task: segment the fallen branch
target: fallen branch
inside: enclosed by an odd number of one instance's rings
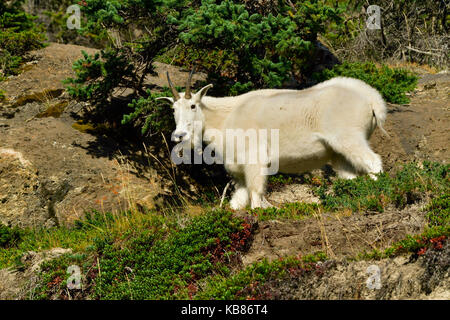
[[[406,46],[405,48],[411,51],[413,51],[417,53],[429,55],[440,57],[442,56],[442,55],[431,52],[428,51],[428,52],[413,48],[409,46]]]
[[[227,190],[232,182],[233,181],[229,181],[225,187],[223,192],[222,195],[220,203],[219,208],[223,208],[222,207],[226,194]]]

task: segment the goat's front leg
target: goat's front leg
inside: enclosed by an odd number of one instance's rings
[[[247,165],[245,168],[245,177],[246,185],[250,195],[251,208],[266,207],[271,206],[266,199],[265,201],[264,195],[267,178],[267,176],[263,175],[260,165]]]
[[[249,193],[246,187],[237,183],[235,187],[235,191],[230,201],[230,205],[231,209],[236,210],[244,209],[249,203]]]
[[[234,164],[226,164],[225,167],[228,173],[232,176],[235,183],[235,190],[230,201],[230,205],[231,209],[236,210],[244,209],[249,203],[249,193],[247,188],[245,184],[245,177],[242,167]]]

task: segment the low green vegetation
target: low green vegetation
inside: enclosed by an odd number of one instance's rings
[[[80,251],[85,250],[88,246],[93,244],[94,239],[102,235],[101,230],[92,230],[88,233],[82,230],[62,228],[55,228],[51,229],[36,229],[38,230],[21,229],[19,233],[20,237],[15,237],[14,241],[8,240],[9,245],[5,248],[0,248],[0,268],[12,267],[21,265],[20,259],[25,252],[32,251],[37,251],[48,250],[56,247],[71,248],[75,251]],[[8,235],[12,231],[9,231],[6,235],[5,239],[11,239]]]
[[[251,226],[243,219],[234,217],[230,211],[216,210],[188,220],[185,225],[180,223],[183,219],[152,213],[142,214],[136,213],[137,217],[129,213],[119,216],[98,213],[87,214],[85,219],[76,222],[74,228],[61,227],[49,230],[25,231],[20,239],[12,241],[9,228],[2,227],[2,237],[9,246],[0,250],[0,269],[7,266],[24,267],[21,257],[27,251],[41,251],[55,247],[72,248],[72,253],[44,263],[41,268],[41,281],[33,291],[32,296],[37,299],[47,299],[54,295],[63,298],[68,277],[67,268],[73,264],[81,267],[84,277],[83,285],[91,288],[86,292],[91,298],[110,299],[160,299],[189,298],[193,293],[191,289],[197,281],[211,274],[228,274],[230,271],[225,262],[230,260],[236,252],[244,249],[250,239],[252,233]]]
[[[308,179],[305,179],[304,176],[294,175],[288,175],[279,173],[279,174],[269,176],[268,179],[268,187],[271,188],[276,188],[284,185],[296,183],[302,183],[309,182]]]
[[[334,211],[348,208],[354,211],[366,211],[368,210],[382,212],[389,205],[393,205],[398,208],[403,208],[407,205],[448,193],[449,189],[449,165],[429,162],[423,162],[423,164],[409,163],[401,166],[394,174],[384,173],[379,174],[377,180],[370,179],[368,176],[362,176],[352,180],[348,180],[338,179],[332,183],[323,180],[320,186],[316,188],[315,193],[320,197],[322,205],[324,209]]]
[[[315,177],[303,179],[280,175],[269,179],[269,184],[279,185],[285,183],[291,183],[293,179],[298,179],[313,186],[313,191],[320,199],[320,204],[294,203],[285,204],[280,208],[273,207],[264,209],[260,208],[250,211],[261,220],[276,219],[290,219],[310,217],[321,212],[335,212],[349,209],[354,212],[363,212],[368,211],[383,212],[389,205],[401,209],[408,205],[435,198],[448,193],[449,189],[449,165],[429,162],[424,162],[423,164],[411,163],[402,166],[394,173],[380,173],[375,181],[367,176],[361,176],[353,180],[336,179],[332,181],[324,178]]]
[[[363,63],[359,62],[344,62],[344,63],[336,65],[331,70],[327,69],[313,76],[319,81],[324,81],[339,76],[355,78],[362,80],[378,90],[382,95],[384,99],[388,102],[399,104],[404,104],[409,103],[409,99],[405,94],[414,90],[417,84],[418,77],[411,72],[400,68],[391,68],[385,65],[378,67],[373,62],[367,62]]]
[[[270,262],[265,259],[261,262],[255,263],[229,277],[225,277],[219,275],[208,278],[205,287],[195,298],[204,300],[211,299],[220,299],[224,300],[239,299],[264,299],[271,298],[264,289],[264,284],[268,279],[281,278],[288,274],[294,274],[298,277],[299,275],[316,270],[316,263],[320,261],[325,261],[328,257],[323,253],[319,253],[312,255],[282,258]]]
[[[88,253],[65,254],[55,259],[47,261],[41,264],[40,281],[36,287],[32,288],[30,295],[30,299],[36,300],[51,299],[53,297],[60,299],[78,298],[79,299],[88,297],[88,295],[82,296],[76,291],[71,292],[75,294],[74,297],[66,295],[69,291],[65,289],[70,281],[70,275],[69,271],[71,266],[76,266],[84,271],[84,277],[99,271],[95,269],[92,269],[96,267],[92,254],[87,250]],[[93,282],[84,280],[80,291],[84,291],[89,292],[92,288]]]
[[[432,200],[427,206],[424,211],[428,212],[426,217],[430,227],[447,226],[447,228],[450,224],[450,194],[446,193]]]
[[[22,255],[29,251],[39,251],[48,250],[56,247],[71,248],[75,253],[82,252],[95,244],[95,240],[103,238],[109,234],[115,235],[120,234],[125,230],[139,230],[147,228],[152,224],[162,225],[164,220],[167,225],[176,218],[171,212],[166,213],[164,219],[161,215],[135,213],[131,215],[130,212],[114,215],[107,213],[91,212],[86,212],[85,217],[82,221],[76,221],[74,226],[70,228],[64,227],[60,227],[48,229],[44,228],[28,229],[30,228],[20,229],[17,228],[13,229],[0,224],[0,228],[4,228],[8,231],[4,233],[10,234],[14,230],[20,230],[19,235],[14,242],[14,245],[10,245],[5,249],[0,248],[0,268],[12,267],[19,262]]]
[[[105,240],[97,244],[100,257],[100,262],[103,271],[97,280],[95,295],[101,298],[112,299],[162,299],[189,298],[189,285],[213,272],[225,273],[229,270],[221,263],[224,259],[223,254],[232,252],[240,248],[240,241],[244,241],[247,226],[244,221],[234,218],[230,212],[224,211],[215,211],[194,219],[184,228],[172,232],[166,237],[162,239],[159,232],[145,232],[127,243],[120,244],[121,250],[117,250],[117,243]],[[125,268],[131,268],[131,274],[127,275]]]
[[[56,247],[71,248],[72,252],[42,264],[38,283],[30,294],[32,299],[87,299],[273,299],[270,283],[289,276],[297,277],[312,272],[316,274],[322,269],[317,262],[327,260],[326,256],[322,253],[300,257],[289,257],[270,262],[266,260],[241,268],[239,262],[239,252],[245,251],[251,242],[255,225],[247,218],[236,217],[231,211],[209,209],[194,217],[175,209],[167,212],[128,212],[118,215],[97,212],[89,213],[70,228],[60,227],[50,229],[28,230],[0,226],[0,268],[11,267],[22,269],[28,266],[21,258],[27,251],[44,251]],[[381,212],[388,206],[404,207],[409,204],[424,201],[428,202],[423,211],[427,224],[421,234],[408,236],[383,251],[361,253],[359,259],[379,259],[409,252],[422,255],[430,248],[440,249],[448,238],[450,230],[448,165],[427,162],[422,165],[408,164],[401,167],[393,174],[380,174],[376,181],[363,177],[351,181],[338,179],[332,180],[309,178],[321,200],[320,204],[291,203],[279,208],[258,209],[249,211],[260,221],[271,219],[308,219],[325,212],[347,210],[357,212],[371,210]],[[82,290],[65,290],[70,274],[66,271],[73,265],[79,266],[82,273]]]

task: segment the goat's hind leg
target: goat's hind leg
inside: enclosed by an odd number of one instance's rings
[[[382,172],[382,164],[381,157],[371,150],[365,137],[359,132],[351,132],[331,137],[325,137],[324,140],[335,152],[339,154],[354,168],[356,172],[360,172],[367,173],[373,179],[377,179],[376,174]]]
[[[353,179],[357,177],[357,173],[352,165],[341,155],[336,153],[333,157],[332,160],[332,164],[333,168],[337,174],[338,177],[344,179]]]

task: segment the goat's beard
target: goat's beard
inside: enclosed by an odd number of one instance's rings
[[[191,139],[191,147],[196,153],[201,155],[203,152],[203,144],[202,146],[203,141],[201,132],[199,133],[195,132],[195,130],[194,129],[194,133]]]
[[[193,150],[198,154],[201,155],[203,154],[203,141],[201,131],[200,134],[192,134],[191,137],[185,140],[179,142],[180,147],[177,152],[179,156],[182,156],[183,149],[189,148]]]
[[[194,123],[193,130],[191,138],[191,147],[196,153],[200,155],[203,154],[203,147],[202,142],[203,144],[203,123],[200,121],[195,121]]]

